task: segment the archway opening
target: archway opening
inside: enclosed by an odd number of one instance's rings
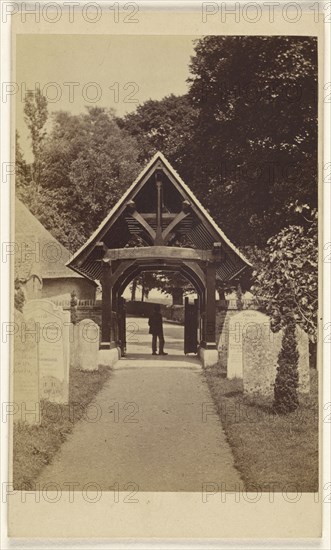
[[[119,316],[119,321],[124,331],[124,316],[125,318],[125,334],[119,334],[122,346],[122,353],[128,357],[132,356],[153,355],[152,343],[153,337],[150,331],[149,319],[153,317],[155,306],[159,306],[163,324],[163,333],[165,341],[164,350],[170,358],[182,356],[186,353],[196,353],[199,341],[201,340],[200,305],[203,301],[203,291],[202,282],[190,267],[178,265],[162,266],[157,264],[149,265],[144,264],[129,267],[121,275],[114,287],[114,304],[119,306],[114,312],[115,318]],[[195,334],[196,343],[194,347],[188,347],[188,333],[192,340],[192,334]],[[161,351],[158,340],[157,353]],[[196,316],[192,317],[193,308]]]

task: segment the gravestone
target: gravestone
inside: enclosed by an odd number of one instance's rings
[[[78,323],[78,341],[77,345],[78,359],[78,365],[81,370],[98,370],[99,341],[99,327],[92,319],[84,319]]]
[[[270,322],[268,316],[256,310],[244,310],[230,317],[227,328],[228,332],[228,347],[227,370],[227,378],[243,378],[243,341],[244,337],[249,341],[268,341],[272,342],[274,338],[273,334],[270,330]]]
[[[71,326],[70,351],[70,367],[73,368],[79,368],[79,359],[78,355],[79,339],[79,324],[72,324],[71,322]]]
[[[228,354],[229,336],[229,325],[231,317],[236,313],[232,310],[226,310],[218,309],[216,315],[216,332],[220,335],[217,346],[219,358],[219,362],[221,370],[226,373],[227,369]]]
[[[307,333],[301,329],[298,325],[296,328],[296,334],[299,356],[298,366],[299,380],[299,392],[304,393],[309,393],[310,389],[310,373],[309,350],[309,338]]]
[[[38,351],[38,347],[35,332],[35,321],[32,319],[26,321],[22,313],[15,309],[14,316],[15,327],[16,331],[14,337],[14,358],[13,381],[13,397],[15,414],[14,415],[14,421],[22,420],[30,424],[40,424],[40,418],[39,378]]]
[[[69,371],[70,353],[69,344],[70,322],[70,313],[63,311],[61,307],[57,307],[51,302],[47,300],[34,300],[27,302],[24,308],[24,314],[27,319],[34,319],[36,323],[37,336],[38,340],[39,366],[40,388],[40,397],[56,403],[68,403],[69,399]]]
[[[261,395],[267,397],[273,397],[274,385],[277,373],[278,357],[282,344],[283,330],[273,334],[273,341],[268,336],[259,340],[252,340],[244,335],[243,344],[243,370],[244,374],[243,379],[244,393],[250,395]],[[308,336],[301,328],[297,326],[296,333],[299,355],[298,368],[299,380],[298,391],[301,393],[308,393],[310,389],[309,358],[309,343]]]

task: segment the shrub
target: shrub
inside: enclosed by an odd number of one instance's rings
[[[278,362],[277,371],[274,388],[274,409],[276,413],[285,414],[296,410],[298,406],[298,367],[299,353],[297,348],[297,344],[295,332],[296,326],[294,320],[290,320],[285,327],[282,342],[282,346],[278,356]]]

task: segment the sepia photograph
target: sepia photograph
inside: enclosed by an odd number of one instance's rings
[[[320,486],[319,421],[321,366],[318,320],[320,315],[318,141],[318,37],[309,35],[217,34],[62,34],[20,33],[15,36],[15,83],[5,91],[15,104],[15,183],[12,196],[13,238],[5,252],[12,261],[12,323],[7,332],[13,343],[11,397],[5,413],[12,420],[10,465],[13,492],[38,492],[48,503],[48,495],[80,492],[91,504],[108,492],[114,502],[138,503],[143,493],[198,493],[202,503],[222,494],[280,495],[289,504],[306,492],[316,499]],[[136,18],[135,11],[128,11],[125,17]]]

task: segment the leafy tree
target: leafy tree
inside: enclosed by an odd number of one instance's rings
[[[142,274],[134,279],[130,285],[131,293],[131,300],[136,300],[136,292],[137,286],[141,287],[141,300],[143,301],[145,297],[148,298],[149,293],[152,289],[156,289],[165,294],[171,295],[173,299],[173,304],[177,303],[182,303],[182,300],[184,293],[194,292],[194,289],[187,279],[178,273],[156,272],[157,273],[149,272],[143,272]]]
[[[301,37],[209,36],[197,41],[191,67],[189,99],[198,112],[193,136],[190,142],[189,162],[191,172],[190,183],[232,240],[240,244],[263,246],[267,239],[293,222],[293,215],[286,207],[288,203],[297,201],[317,207],[317,43],[315,38]]]
[[[148,100],[143,104],[138,106],[135,112],[127,114],[123,119],[118,119],[118,124],[137,140],[138,146],[140,151],[139,155],[139,159],[142,163],[146,163],[157,151],[161,151],[177,169],[181,169],[181,175],[185,176],[187,164],[185,160],[187,156],[188,144],[191,138],[197,114],[196,109],[190,105],[187,95],[179,96],[171,95],[159,100]]]
[[[271,318],[272,327],[274,332],[287,327],[290,317],[310,335],[311,340],[315,343],[317,336],[318,277],[318,250],[317,227],[317,213],[315,209],[311,209],[306,205],[296,205],[293,209],[299,218],[300,224],[289,226],[283,229],[276,235],[268,240],[265,250],[261,251],[256,250],[252,258],[256,268],[253,274],[253,283],[252,292],[254,292],[267,313]]]
[[[31,200],[31,168],[25,160],[22,150],[20,146],[19,138],[19,134],[16,130],[15,160],[15,174],[16,194],[28,207]]]
[[[32,167],[32,175],[35,185],[37,195],[39,191],[42,165],[41,160],[41,154],[46,134],[45,124],[47,123],[48,113],[47,99],[38,87],[35,92],[31,92],[26,95],[24,109],[25,121],[30,132],[32,150],[34,158],[34,161]]]
[[[168,96],[160,101],[150,100],[122,119],[118,119],[118,124],[136,138],[140,150],[139,161],[146,162],[158,149],[163,152],[232,240],[237,244],[263,247],[267,239],[292,223],[293,215],[287,207],[290,202],[308,203],[313,208],[317,206],[317,185],[311,183],[317,181],[317,42],[315,38],[303,37],[209,36],[196,41],[194,57],[191,62],[188,94],[183,96]]]
[[[44,145],[42,155],[43,170],[42,175],[42,196],[37,218],[66,246],[75,251],[91,234],[131,183],[141,167],[138,161],[138,150],[135,139],[127,134],[125,130],[120,129],[114,118],[113,111],[94,107],[87,109],[86,113],[76,116],[61,112],[53,114],[53,127]]]
[[[136,299],[136,294],[138,283],[137,278],[136,278],[130,283],[129,287],[131,292],[131,301],[135,301]]]
[[[157,276],[153,273],[148,271],[146,272],[142,272],[140,276],[135,277],[131,283],[130,283],[129,287],[131,291],[131,301],[136,301],[136,291],[139,286],[141,290],[141,301],[144,301],[145,298],[148,298],[150,292],[153,288],[157,288]]]
[[[181,305],[183,302],[183,298],[184,294],[194,292],[195,290],[191,283],[184,277],[180,273],[176,272],[174,273],[161,273],[157,275],[156,287],[163,293],[171,295],[173,300],[173,305]]]

